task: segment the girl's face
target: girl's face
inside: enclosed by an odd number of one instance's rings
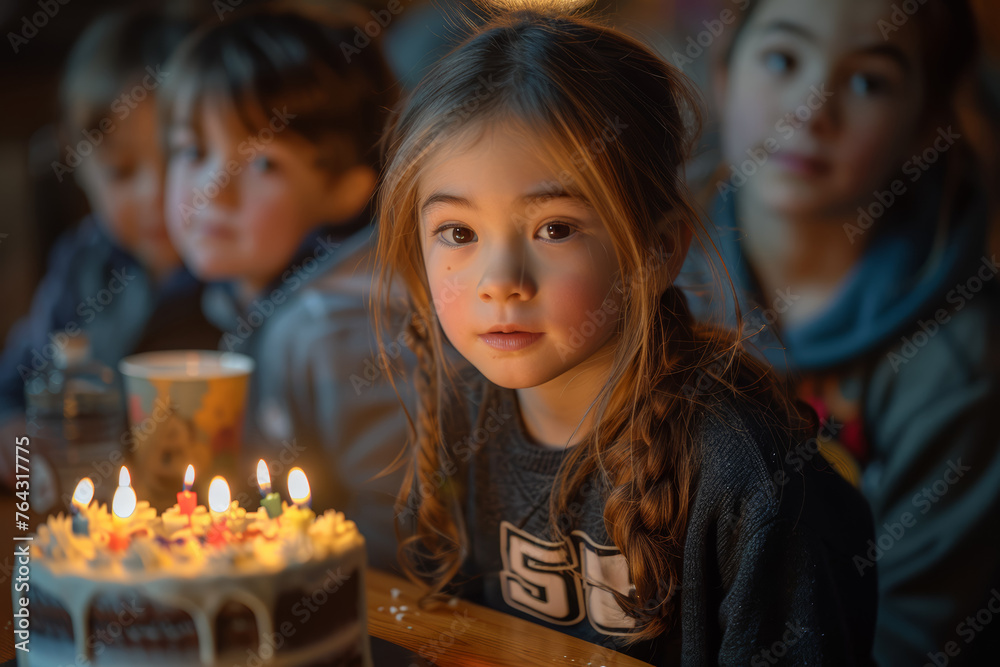
[[[125,117],[117,121],[115,127],[104,135],[91,158],[84,159],[77,173],[77,179],[98,219],[115,242],[130,253],[145,267],[155,275],[163,275],[179,264],[178,255],[170,241],[164,219],[164,189],[163,156],[159,140],[159,131],[155,101],[149,98],[140,103]]]
[[[593,208],[561,186],[555,174],[528,148],[533,142],[510,131],[487,131],[440,156],[422,174],[419,187],[420,233],[426,273],[438,319],[453,346],[493,383],[510,388],[529,388],[547,383],[584,366],[611,364],[619,308],[615,286],[619,268],[611,236]]]
[[[909,20],[896,30],[890,0],[764,0],[749,18],[735,44],[725,77],[723,111],[723,156],[730,169],[726,175],[730,184],[742,183],[732,170],[748,177],[737,192],[786,215],[832,215],[853,213],[857,206],[869,204],[877,190],[884,190],[899,173],[913,152],[919,152],[919,124],[925,98],[916,20]]]
[[[334,222],[331,203],[332,177],[317,165],[317,148],[294,135],[289,127],[295,119],[274,115],[259,132],[245,129],[232,107],[219,103],[202,105],[200,124],[181,114],[184,105],[178,104],[177,122],[169,129],[166,207],[169,230],[190,270],[203,280],[233,280],[255,290],[262,289],[285,269],[308,231],[325,222]]]

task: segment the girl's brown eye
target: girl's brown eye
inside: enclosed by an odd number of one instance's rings
[[[453,227],[451,230],[451,239],[454,244],[466,244],[475,240],[475,235],[470,229],[462,227]]]
[[[545,226],[545,236],[551,240],[560,240],[568,237],[572,234],[572,230],[570,226],[563,223],[551,223]]]

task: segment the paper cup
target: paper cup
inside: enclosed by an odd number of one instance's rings
[[[196,478],[194,490],[199,492],[199,504],[206,504],[208,484],[214,475],[223,475],[234,486],[239,486],[239,465],[248,381],[255,362],[245,355],[215,351],[181,350],[139,354],[125,358],[119,364],[126,392],[129,426],[129,456],[132,485],[138,496],[162,511],[176,502],[176,493],[182,490],[184,474],[189,463],[194,466]]]

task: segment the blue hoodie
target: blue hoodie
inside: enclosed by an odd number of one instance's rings
[[[880,603],[874,655],[884,665],[987,664],[1000,652],[1000,623],[983,626],[974,617],[991,602],[1000,612],[1000,553],[1000,442],[994,414],[1000,402],[1000,267],[995,256],[984,256],[988,218],[984,200],[971,186],[957,191],[945,231],[938,233],[944,169],[938,167],[923,175],[910,200],[900,201],[872,224],[845,229],[847,235],[870,234],[864,256],[842,282],[826,308],[806,322],[779,330],[778,316],[793,294],[763,296],[741,247],[742,233],[732,197],[713,201],[711,234],[733,279],[744,318],[743,331],[760,354],[788,377],[846,444],[830,449],[835,458],[850,450],[858,459],[841,467],[858,471],[857,482],[873,507],[877,539],[853,559],[860,577],[878,567]],[[699,319],[734,323],[733,297],[710,286],[710,273],[722,268],[702,252],[691,252],[679,281]]]
[[[156,285],[140,263],[111,239],[92,215],[58,238],[50,254],[46,273],[34,294],[29,313],[15,324],[7,336],[0,361],[0,421],[25,408],[24,380],[51,367],[59,340],[84,334],[88,337],[93,358],[116,370],[118,361],[128,354],[161,349],[216,347],[220,332],[201,317],[197,307],[202,285],[185,269],[179,268],[160,285]]]

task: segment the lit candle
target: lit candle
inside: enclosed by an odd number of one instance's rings
[[[223,522],[230,505],[231,497],[230,489],[226,480],[220,476],[215,476],[212,480],[209,489],[209,506],[211,518],[213,523]]]
[[[265,508],[270,518],[275,518],[282,513],[281,500],[280,495],[272,491],[268,467],[262,458],[257,465],[257,478],[262,498],[260,505]]]
[[[316,515],[309,508],[311,501],[310,488],[305,474],[301,469],[296,467],[289,472],[288,479],[288,490],[294,506],[285,511],[283,517],[301,533],[305,533]]]
[[[89,521],[87,517],[82,514],[82,510],[88,507],[93,498],[95,489],[92,481],[89,477],[85,477],[78,483],[73,496],[71,505],[72,523],[72,530],[74,534],[89,536]]]
[[[183,491],[177,493],[177,502],[180,513],[189,516],[194,512],[197,505],[197,494],[191,490],[194,480],[194,466],[189,464],[184,477],[184,484]]]
[[[113,497],[112,510],[112,531],[109,536],[109,549],[114,550],[121,550],[127,547],[129,543],[129,538],[127,530],[132,515],[136,507],[137,502],[136,495],[130,484],[130,476],[127,469],[124,465],[120,470],[119,485]]]
[[[289,472],[288,479],[288,484],[289,494],[295,506],[301,509],[307,508],[311,506],[311,493],[309,484],[306,476],[304,472],[301,468],[295,467]]]

